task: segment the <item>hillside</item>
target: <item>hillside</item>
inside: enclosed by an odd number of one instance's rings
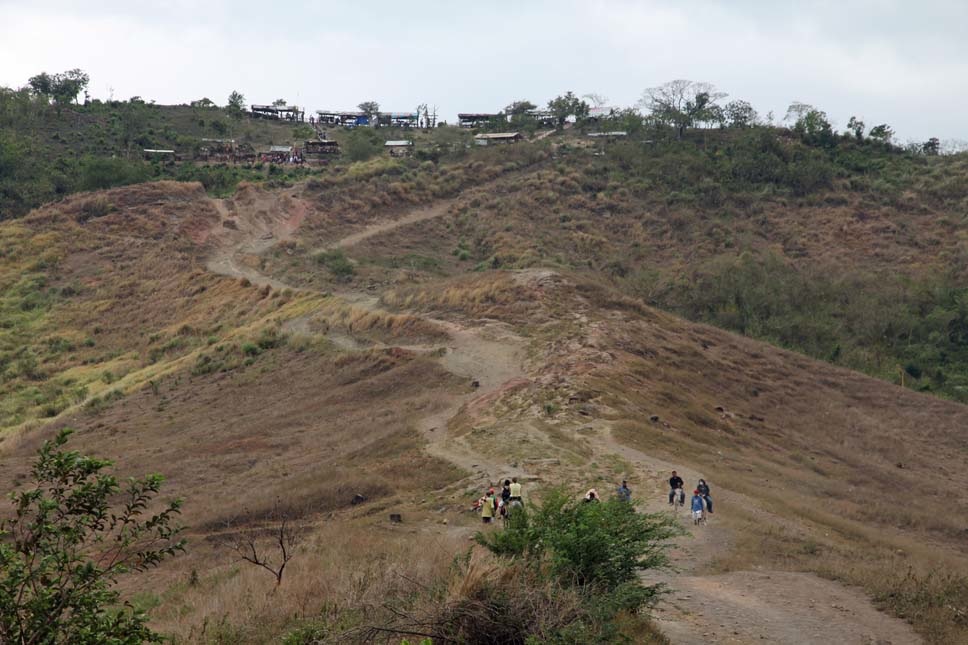
[[[200,150],[214,140],[231,140],[260,152],[271,145],[301,145],[316,136],[309,123],[253,118],[245,112],[212,106],[156,105],[135,97],[127,101],[94,101],[86,105],[44,105],[28,92],[0,87],[0,220],[20,217],[39,205],[81,191],[96,190],[154,180],[200,181],[209,193],[220,196],[230,195],[241,180],[280,185],[317,173],[312,169],[254,162],[239,164],[201,161]],[[382,128],[378,133],[370,128],[357,131],[334,130],[329,135],[346,149],[345,165],[382,153],[385,139],[415,138],[428,145],[431,157],[435,148],[462,145],[471,135],[452,127],[428,132],[405,132],[398,128]],[[172,149],[185,163],[143,160],[143,149]]]
[[[59,426],[76,427],[75,447],[114,459],[123,474],[165,473],[167,494],[184,497],[189,554],[124,585],[160,630],[186,642],[264,642],[316,629],[332,641],[361,624],[393,624],[386,599],[407,598],[444,578],[478,521],[466,511],[484,486],[516,474],[535,492],[560,483],[576,493],[594,485],[604,492],[626,476],[642,509],[662,510],[669,469],[711,482],[718,506],[710,524],[677,541],[673,556],[682,572],[662,574],[677,592],[659,606],[657,626],[676,642],[793,642],[808,629],[817,641],[957,642],[967,636],[968,562],[963,552],[965,499],[937,492],[968,486],[968,410],[960,403],[968,377],[962,327],[965,160],[846,145],[822,153],[782,132],[752,131],[698,141],[590,146],[575,132],[501,149],[455,151],[435,161],[375,159],[342,163],[283,185],[245,182],[222,199],[193,182],[154,182],[72,195],[0,226],[3,294],[0,490],[24,482],[28,455]],[[268,528],[280,498],[306,532],[302,551],[275,597],[264,572],[240,567],[230,542]],[[744,159],[771,154],[769,177],[745,174]],[[905,389],[889,382],[905,369]],[[769,588],[776,596],[743,600]]]

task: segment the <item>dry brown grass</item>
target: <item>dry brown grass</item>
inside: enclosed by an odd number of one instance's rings
[[[384,606],[389,600],[404,597],[445,577],[454,557],[463,546],[460,541],[446,536],[418,535],[344,521],[322,523],[312,528],[312,536],[302,543],[286,570],[282,584],[275,590],[273,578],[266,571],[233,560],[229,549],[214,552],[209,559],[219,564],[199,574],[197,584],[189,584],[190,572],[183,565],[179,574],[181,582],[167,593],[163,603],[153,613],[153,627],[181,642],[194,643],[272,642],[289,629],[301,625],[316,625],[329,642],[336,642],[336,634],[362,624],[377,623],[386,617]]]
[[[733,518],[738,544],[716,565],[723,570],[768,566],[811,571],[862,587],[885,607],[910,621],[933,643],[955,642],[968,636],[957,603],[966,596],[957,588],[968,580],[968,563],[962,550],[966,504],[946,491],[968,485],[959,438],[968,413],[963,406],[916,393],[709,328],[687,324],[658,313],[651,322],[612,323],[597,339],[616,359],[598,368],[584,384],[601,395],[592,402],[610,407],[616,437],[647,452],[693,468],[737,497],[722,497],[717,512]],[[922,598],[903,591],[911,579],[925,581]],[[903,574],[910,566],[913,577],[905,583]],[[749,504],[766,512],[746,513]]]
[[[398,340],[402,339],[431,341],[444,339],[447,335],[443,329],[421,317],[407,314],[401,314],[367,308],[331,299],[322,303],[310,318],[310,325],[324,332],[334,329],[340,330],[374,340]]]
[[[482,317],[494,317],[521,322],[529,320],[529,314],[535,314],[539,306],[530,290],[514,278],[511,272],[490,272],[481,274],[451,279],[428,286],[399,287],[385,291],[381,297],[381,303],[389,308],[422,311],[442,311]]]

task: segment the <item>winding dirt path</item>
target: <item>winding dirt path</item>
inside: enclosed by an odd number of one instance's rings
[[[309,253],[314,254],[324,251],[351,247],[367,239],[402,227],[443,216],[449,209],[455,200],[445,200],[429,206],[417,207],[398,219],[379,222],[370,225],[357,232],[315,249]]]
[[[495,394],[507,383],[527,377],[524,368],[525,342],[505,325],[495,322],[473,327],[465,327],[451,321],[427,318],[430,322],[447,331],[446,351],[438,360],[451,373],[477,383],[477,387],[468,393],[450,396],[441,410],[418,421],[418,428],[427,440],[427,451],[470,472],[477,483],[489,483],[513,471],[527,477],[527,470],[490,459],[475,452],[459,438],[448,437],[447,423],[460,412],[462,406]],[[259,201],[256,206],[240,206],[232,200],[211,200],[220,218],[208,237],[213,241],[213,250],[206,263],[208,270],[221,275],[247,280],[254,285],[317,294],[314,290],[294,286],[270,277],[239,261],[240,256],[257,256],[281,241],[289,239],[294,231],[293,220],[300,215]],[[350,247],[367,239],[405,226],[443,216],[455,200],[446,200],[430,206],[416,208],[399,218],[372,224],[359,231],[314,249],[311,253]],[[337,294],[351,304],[375,311],[379,309],[378,300],[371,294],[360,292]],[[362,345],[346,334],[332,334],[333,341],[344,349],[353,350],[381,345],[375,344]],[[424,345],[407,345],[402,348],[430,353],[440,348],[441,342]],[[302,331],[306,321],[289,322],[289,330]],[[285,194],[290,204],[295,203],[294,192]]]
[[[906,645],[922,643],[908,624],[877,611],[863,593],[810,574],[775,571],[743,571],[717,575],[702,575],[702,570],[720,551],[728,549],[733,537],[714,513],[705,527],[690,527],[685,509],[680,516],[692,533],[677,540],[671,553],[676,572],[648,575],[647,582],[665,582],[673,591],[660,603],[654,618],[673,643],[681,645],[771,643],[795,645],[808,644]],[[464,406],[485,400],[526,376],[526,341],[503,324],[490,322],[472,327],[445,320],[429,319],[447,331],[446,351],[438,360],[451,373],[478,383],[476,390],[450,396],[441,410],[418,421],[429,452],[470,472],[475,482],[491,482],[512,471],[527,476],[521,467],[479,454],[463,440],[447,435],[447,424]],[[304,215],[295,194],[285,194],[272,204],[256,202],[247,206],[213,199],[220,220],[210,234],[215,244],[206,266],[213,272],[235,278],[244,278],[256,285],[312,293],[267,276],[239,260],[240,256],[257,256],[291,235]],[[608,421],[592,422],[594,437],[590,448],[596,457],[616,456],[627,462],[638,488],[634,494],[650,512],[669,510],[664,502],[670,470],[675,468],[691,486],[702,474],[685,466],[662,461],[615,440]],[[348,247],[394,229],[445,215],[455,200],[448,200],[414,210],[397,219],[377,223],[321,247],[314,252]],[[751,504],[750,499],[719,489],[712,492],[719,511],[733,504]],[[377,299],[369,294],[354,292],[340,296],[356,305],[378,310]],[[354,338],[333,339],[349,349],[361,349]],[[439,344],[410,346],[416,350],[434,351]]]

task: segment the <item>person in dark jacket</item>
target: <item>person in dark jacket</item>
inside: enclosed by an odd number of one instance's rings
[[[626,502],[631,502],[631,491],[628,486],[626,480],[623,480],[621,484],[617,490],[617,495],[620,500]]]
[[[697,489],[705,502],[707,513],[713,513],[712,501],[710,495],[710,488],[704,479],[699,479],[699,483],[697,485]]]
[[[501,499],[505,505],[510,501],[511,495],[510,487],[511,481],[507,479],[503,483],[503,487],[501,493]]]
[[[677,491],[679,491],[681,503],[684,504],[685,498],[685,494],[683,489],[684,485],[682,478],[678,476],[676,471],[672,471],[672,475],[669,481],[670,486],[670,490],[668,498],[670,506],[672,504]]]

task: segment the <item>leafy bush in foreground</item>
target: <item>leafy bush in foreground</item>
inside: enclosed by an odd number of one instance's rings
[[[632,505],[615,500],[593,503],[577,501],[560,489],[554,489],[541,502],[533,504],[530,512],[522,511],[513,516],[507,531],[477,534],[476,541],[496,554],[550,567],[550,574],[563,582],[579,586],[596,586],[608,591],[630,583],[638,583],[639,571],[666,566],[665,541],[681,533],[674,519],[660,514],[645,514],[637,512]]]
[[[148,515],[148,507],[161,488],[162,476],[152,474],[140,480],[131,479],[124,491],[114,476],[102,472],[111,462],[63,450],[71,431],[63,429],[53,441],[45,442],[32,469],[35,488],[13,494],[14,517],[0,523],[0,642],[26,644],[71,643],[110,643],[123,644],[161,641],[146,625],[146,614],[119,604],[119,593],[111,588],[120,574],[149,568],[185,549],[173,522],[180,509],[180,500],[173,501],[157,514]],[[112,508],[111,500],[121,496],[121,508]]]

